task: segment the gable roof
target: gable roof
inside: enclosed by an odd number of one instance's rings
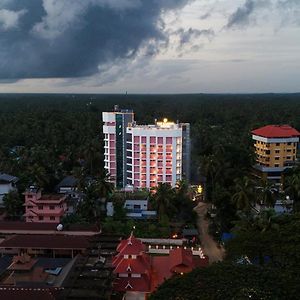
[[[125,291],[144,292],[150,292],[150,283],[149,279],[143,276],[142,277],[136,278],[130,277],[132,278],[116,278],[113,283],[114,289],[114,290],[119,291]]]
[[[195,266],[193,259],[193,255],[192,250],[188,249],[181,248],[178,248],[171,250],[169,256],[170,266],[170,270],[177,273],[182,272],[190,272]]]
[[[139,256],[135,259],[130,258],[126,259],[120,257],[122,256],[118,256],[119,259],[113,261],[113,266],[115,267],[114,272],[115,273],[126,273],[145,274],[149,274],[151,268],[149,258],[144,252],[143,254]]]
[[[17,177],[7,174],[3,173],[0,173],[0,182],[15,183],[19,180]]]
[[[57,188],[64,187],[76,187],[78,180],[79,179],[77,179],[73,176],[68,176],[64,178],[57,186]]]
[[[300,136],[300,132],[298,131],[294,128],[288,125],[269,125],[256,129],[251,132],[252,134],[268,138],[285,138],[298,137]]]
[[[138,255],[142,252],[145,251],[145,246],[140,239],[135,238],[132,233],[129,238],[126,240],[122,240],[118,246],[116,251],[120,253],[120,255]]]

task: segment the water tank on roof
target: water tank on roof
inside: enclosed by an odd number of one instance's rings
[[[57,231],[62,231],[63,229],[63,224],[58,224],[57,227]]]

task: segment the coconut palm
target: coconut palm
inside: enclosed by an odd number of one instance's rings
[[[276,200],[275,195],[276,197],[276,192],[278,191],[274,185],[275,184],[271,184],[268,180],[260,180],[262,181],[258,184],[260,185],[256,187],[256,192],[258,204],[264,207],[274,207],[275,202]]]
[[[255,202],[254,186],[253,182],[249,177],[245,176],[244,177],[235,179],[234,181],[235,183],[235,192],[232,197],[232,201],[236,206],[238,210],[248,211],[252,208],[254,208],[253,205]]]
[[[293,201],[294,199],[294,210],[299,210],[300,196],[300,171],[299,169],[295,169],[292,173],[286,176],[285,179],[284,186],[285,186],[284,190],[286,195],[288,195]]]
[[[169,183],[161,183],[156,187],[154,197],[153,195],[154,200],[154,204],[156,208],[157,208],[159,221],[163,221],[162,220],[167,213],[168,215],[168,210],[172,209],[172,201],[174,198],[174,191]]]

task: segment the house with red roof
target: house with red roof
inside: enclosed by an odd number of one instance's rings
[[[59,224],[62,218],[65,214],[67,210],[67,195],[62,194],[42,195],[42,190],[32,186],[24,192],[25,197],[25,202],[24,204],[25,208],[25,212],[24,217],[25,215],[26,222],[47,223],[52,223]]]
[[[280,183],[282,178],[282,174],[285,169],[293,167],[297,159],[297,151],[299,140],[300,132],[288,125],[268,125],[251,131],[254,142],[254,145],[256,157],[256,163],[254,167],[258,176],[272,181],[275,183]]]
[[[155,290],[161,284],[167,279],[175,275],[182,275],[191,271],[197,267],[204,267],[208,265],[208,259],[193,254],[193,251],[184,247],[180,247],[172,249],[165,255],[151,255],[141,240],[136,238],[131,234],[127,240],[122,240],[117,248],[118,253],[113,260],[114,273],[116,274],[116,278],[114,282],[114,290],[116,291],[125,293],[125,299],[147,299],[147,296]]]

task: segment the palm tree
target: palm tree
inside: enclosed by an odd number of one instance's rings
[[[99,194],[100,198],[104,198],[105,199],[112,195],[112,194],[114,190],[114,185],[110,182],[109,181],[109,175],[107,171],[105,169],[100,176],[96,177],[95,182],[97,191]]]
[[[292,174],[285,176],[284,181],[284,188],[285,194],[289,196],[294,202],[294,210],[298,211],[299,210],[300,196],[300,171],[299,169],[295,169],[292,173]]]
[[[174,191],[169,183],[161,183],[156,187],[155,191],[154,198],[153,196],[155,202],[154,203],[155,207],[157,207],[159,221],[162,221],[163,217],[167,214],[168,216],[168,210],[172,208],[172,201],[174,198]]]
[[[273,184],[272,184],[267,180],[261,180],[260,185],[256,187],[256,192],[257,196],[258,204],[265,207],[274,207],[275,201],[276,201],[275,196],[275,192],[276,194],[277,190]]]
[[[234,179],[235,185],[235,192],[232,197],[232,201],[236,206],[238,210],[242,210],[248,212],[249,212],[251,208],[254,208],[253,205],[255,198],[254,191],[253,186],[254,188],[253,182],[251,179],[246,176],[243,176],[245,177]]]

